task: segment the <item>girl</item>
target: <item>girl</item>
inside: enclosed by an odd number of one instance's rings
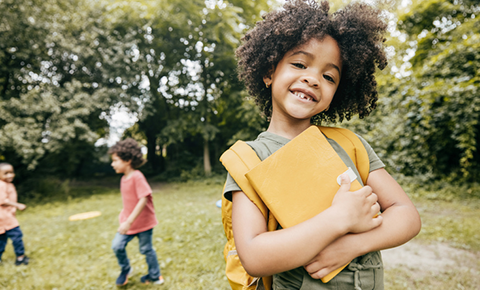
[[[241,77],[249,91],[270,121],[267,131],[260,134],[256,140],[248,143],[262,160],[266,158],[313,124],[347,120],[357,113],[361,119],[366,116],[375,108],[377,99],[376,84],[374,74],[376,66],[383,70],[387,62],[382,45],[387,25],[382,19],[380,11],[365,4],[354,3],[332,15],[328,14],[329,4],[325,1],[319,5],[316,1],[294,0],[286,3],[281,10],[271,12],[249,32],[245,35],[243,44],[237,51]],[[383,267],[379,251],[400,245],[410,240],[419,232],[421,224],[418,212],[403,190],[384,168],[383,164],[368,144],[361,139],[369,154],[370,172],[367,182],[361,190],[351,192],[348,177],[343,176],[342,185],[336,195],[331,207],[309,220],[290,228],[269,232],[261,211],[248,199],[229,174],[224,193],[227,199],[232,200],[232,221],[234,238],[239,257],[246,271],[254,277],[273,275],[273,289],[383,289]],[[319,279],[351,261],[349,265],[327,284]],[[371,218],[379,209],[382,213],[379,218]],[[333,148],[338,148],[334,140],[329,140]],[[349,158],[336,151],[342,159]]]

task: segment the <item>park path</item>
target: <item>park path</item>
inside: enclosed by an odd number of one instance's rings
[[[425,244],[413,240],[403,245],[395,248],[382,251],[382,256],[384,263],[386,269],[399,268],[403,268],[409,271],[414,278],[421,278],[427,275],[436,275],[453,268],[458,269],[466,269],[479,273],[478,265],[477,263],[480,257],[480,253],[476,253],[469,251],[455,248],[443,243],[435,243]]]

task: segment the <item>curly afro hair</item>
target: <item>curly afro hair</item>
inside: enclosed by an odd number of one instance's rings
[[[387,64],[386,54],[383,45],[387,24],[380,10],[363,3],[354,3],[332,14],[328,13],[330,7],[328,2],[324,1],[319,4],[313,0],[292,0],[286,2],[283,8],[269,13],[263,16],[263,21],[257,22],[256,26],[243,37],[243,43],[236,51],[239,67],[239,77],[245,84],[249,93],[255,100],[267,118],[271,117],[272,109],[271,89],[265,87],[263,78],[270,75],[287,52],[296,47],[303,45],[313,38],[321,40],[328,35],[337,41],[342,57],[342,73],[340,82],[334,97],[328,110],[312,117],[312,123],[319,124],[324,121],[333,123],[348,120],[357,113],[361,119],[368,115],[375,108],[378,97],[374,75],[376,67],[383,70]]]
[[[126,139],[118,142],[114,145],[108,150],[108,154],[115,154],[124,161],[131,161],[131,166],[136,169],[142,166],[146,161],[143,157],[143,155],[137,141],[131,138]]]

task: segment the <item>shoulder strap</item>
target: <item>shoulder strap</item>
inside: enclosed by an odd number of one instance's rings
[[[220,160],[224,166],[242,190],[247,196],[261,211],[267,223],[267,227],[270,232],[276,229],[278,224],[275,218],[270,214],[268,209],[244,175],[254,167],[261,162],[255,151],[247,144],[242,141],[238,141],[221,155]],[[222,220],[224,224],[225,232],[228,240],[233,241],[233,236],[231,229],[231,202],[228,202],[223,196],[222,201]],[[271,276],[261,278],[262,283],[258,285],[257,289],[272,290],[272,276]],[[245,275],[249,276],[241,266],[237,268],[237,272],[240,271],[245,272]],[[250,286],[243,285],[242,289],[250,289]],[[255,277],[253,281],[257,281]],[[235,247],[233,243],[233,250]]]
[[[356,134],[351,131],[347,129],[342,128],[328,127],[319,126],[319,128],[327,137],[336,141],[347,153],[356,166],[359,173],[364,184],[366,184],[368,177],[370,169],[370,164],[368,154],[362,142]]]
[[[263,202],[249,182],[245,175],[249,171],[254,167],[261,162],[261,161],[253,149],[249,145],[242,141],[237,141],[230,149],[224,152],[220,158],[220,160],[230,174],[238,185],[247,196],[260,210],[265,218],[268,219],[268,209]]]

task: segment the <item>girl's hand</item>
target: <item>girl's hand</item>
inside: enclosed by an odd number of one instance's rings
[[[25,204],[17,203],[17,209],[22,210],[23,211],[26,207],[26,205]]]
[[[368,231],[379,226],[383,220],[381,216],[374,218],[374,217],[380,210],[380,206],[377,202],[377,195],[372,192],[372,187],[366,186],[356,191],[350,192],[350,180],[347,174],[341,174],[341,180],[342,180],[340,189],[337,192],[333,200],[331,207],[335,207],[339,215],[338,221],[344,222],[347,228],[347,232],[354,233],[359,233]]]
[[[131,226],[131,225],[128,221],[124,221],[126,222],[121,223],[117,231],[121,234],[126,235]]]
[[[347,264],[356,257],[361,255],[354,250],[356,250],[355,246],[348,244],[351,235],[347,235],[338,239],[329,245],[323,250],[307,264],[304,268],[309,273],[312,278],[316,279],[320,279],[324,277],[328,274],[337,269]]]

